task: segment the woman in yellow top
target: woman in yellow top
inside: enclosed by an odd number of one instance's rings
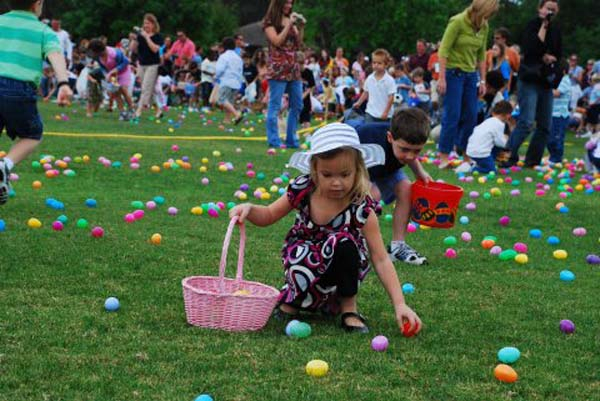
[[[448,94],[444,99],[444,107],[442,117],[442,125],[438,149],[440,153],[440,168],[449,168],[448,156],[455,146],[459,153],[465,151],[468,140],[476,124],[478,100],[478,95],[485,94],[486,54],[486,46],[489,29],[488,21],[499,9],[499,0],[473,0],[471,5],[462,12],[450,18],[443,37],[439,52],[439,61],[440,73],[437,89],[440,95]]]

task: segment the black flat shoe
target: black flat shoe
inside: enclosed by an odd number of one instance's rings
[[[365,334],[369,332],[369,327],[365,324],[366,320],[363,316],[358,313],[354,312],[346,312],[341,314],[341,326],[344,330],[348,332]],[[356,318],[364,324],[361,326],[354,326],[346,324],[346,319],[350,317]]]
[[[278,321],[282,322],[286,322],[292,320],[297,319],[299,315],[299,313],[297,310],[295,313],[291,313],[283,311],[280,307],[280,305],[277,305],[274,309],[272,315],[273,318]]]

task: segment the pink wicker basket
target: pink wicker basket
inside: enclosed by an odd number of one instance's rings
[[[244,224],[240,225],[240,242],[238,254],[237,274],[235,279],[224,278],[227,261],[227,255],[232,233],[238,218],[234,217],[230,223],[224,241],[220,264],[218,277],[208,276],[196,276],[188,277],[182,280],[183,292],[187,322],[192,325],[201,327],[231,331],[248,331],[259,330],[265,326],[277,301],[279,293],[277,289],[260,283],[243,280],[244,251],[246,237]]]

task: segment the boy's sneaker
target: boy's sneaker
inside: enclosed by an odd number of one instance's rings
[[[9,180],[10,172],[4,161],[5,160],[0,160],[0,205],[4,204],[8,201],[10,188]]]
[[[387,250],[389,255],[392,262],[399,261],[414,265],[422,265],[428,263],[427,258],[421,255],[409,245],[405,243],[403,243],[398,246],[392,250],[390,245]]]
[[[471,172],[472,168],[473,168],[473,164],[465,161],[466,162],[461,163],[459,166],[454,169],[455,173],[467,173]]]

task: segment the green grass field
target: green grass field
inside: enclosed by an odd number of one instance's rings
[[[179,119],[175,109],[160,124],[145,120],[136,126],[116,121],[117,115],[101,112],[93,119],[86,119],[84,106],[64,110],[52,105],[41,105],[46,132],[83,133],[81,137],[46,136],[37,153],[14,170],[21,178],[13,185],[17,195],[0,209],[6,228],[0,237],[0,400],[192,400],[203,392],[219,400],[554,400],[596,400],[600,391],[600,269],[585,263],[586,254],[599,252],[599,195],[576,190],[565,202],[571,211],[563,215],[554,208],[559,199],[558,178],[544,197],[535,197],[535,184],[544,180],[536,171],[526,170],[510,175],[522,183],[517,187],[495,181],[466,183],[460,214],[470,217],[470,223],[447,230],[421,230],[409,235],[408,242],[430,258],[429,266],[396,265],[401,281],[415,284],[416,291],[405,299],[420,315],[425,325],[418,337],[406,339],[398,331],[391,306],[374,272],[369,275],[359,294],[359,308],[369,319],[371,335],[346,335],[334,321],[315,316],[306,318],[314,332],[308,339],[294,340],[284,336],[284,324],[272,320],[260,333],[235,334],[196,328],[186,324],[180,280],[190,275],[216,275],[228,218],[191,215],[190,208],[210,201],[237,201],[232,194],[245,182],[253,189],[272,186],[271,180],[283,174],[290,152],[267,156],[264,141],[247,141],[240,128],[231,133],[219,130],[217,121],[205,127],[198,113],[189,113],[180,128],[169,134],[167,119]],[[267,230],[249,226],[245,278],[279,287],[283,280],[279,254],[283,238],[293,220],[292,214]],[[30,164],[47,153],[58,158],[90,155],[90,163],[70,163],[77,176],[49,179]],[[485,234],[498,236],[498,245],[507,250],[518,240],[529,244],[529,263],[502,262],[479,245]],[[520,376],[516,384],[503,384],[494,378],[498,349],[513,345],[521,350],[521,358],[513,366]],[[124,222],[122,217],[133,210],[131,201],[149,201],[160,194],[167,202],[132,225]],[[457,259],[444,258],[444,237],[470,231],[474,240],[468,244],[459,240]],[[323,359],[331,365],[328,376],[318,379],[307,376],[303,366],[312,359]],[[188,155],[193,169],[164,170],[154,175],[149,167]],[[495,186],[503,193],[488,200],[479,197],[476,212],[465,211],[469,191],[489,192]],[[90,230],[74,226],[80,217],[107,230],[104,239],[91,238]],[[379,333],[388,336],[391,345],[385,354],[371,351],[370,340]],[[570,159],[582,156],[583,142],[568,135],[567,155]],[[159,138],[174,135],[195,137],[235,135],[235,140],[195,140]],[[104,311],[104,300],[111,295],[119,298],[122,307],[116,314]],[[85,133],[139,134],[156,138],[96,138]],[[571,319],[578,328],[572,336],[561,333],[558,327],[560,319]],[[435,177],[456,183],[458,178],[429,164],[428,170]],[[267,177],[263,180],[248,179],[245,174],[248,161]],[[62,232],[52,231],[51,224],[62,213],[70,219]],[[565,268],[577,274],[574,283],[560,282],[558,273]],[[101,156],[123,163],[122,168],[105,168],[96,160]],[[64,212],[46,207],[46,198],[54,198],[66,204]],[[136,153],[143,154],[140,170],[129,169],[129,158]],[[29,217],[41,219],[44,227],[36,230],[26,227]],[[391,238],[391,222],[380,219],[385,241]],[[264,125],[255,117],[256,128],[249,138],[264,136]],[[219,172],[216,165],[221,161],[234,163],[234,171]],[[568,250],[567,260],[555,260],[551,254],[556,249]],[[148,243],[153,232],[164,236],[160,247]],[[589,231],[585,237],[573,237],[571,229],[581,226]],[[532,239],[527,235],[532,228],[542,229],[543,239]],[[550,246],[545,239],[552,234],[562,239],[560,246]],[[503,214],[512,217],[510,225],[502,228],[497,221]],[[203,156],[209,158],[208,173],[199,172]],[[179,215],[169,216],[165,210],[170,206],[178,207]],[[2,135],[0,149],[7,151],[11,143]],[[97,200],[97,208],[85,207],[88,197]],[[35,179],[44,183],[40,190],[31,189]],[[515,187],[521,190],[519,198],[508,195]],[[210,178],[209,186],[200,184],[203,177]],[[582,173],[575,174],[572,185],[576,185]],[[69,121],[55,119],[66,112]],[[178,153],[171,150],[172,144],[180,145]]]

